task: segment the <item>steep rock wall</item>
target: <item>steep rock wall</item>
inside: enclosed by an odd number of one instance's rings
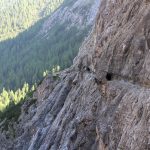
[[[83,150],[146,150],[150,149],[150,101],[150,84],[149,80],[150,71],[150,67],[149,63],[150,57],[149,41],[150,37],[150,2],[141,0],[102,0],[96,23],[92,33],[83,44],[78,55],[74,61],[74,65],[57,76],[47,76],[34,94],[34,99],[38,100],[31,106],[32,100],[27,101],[22,108],[22,114],[20,117],[19,123],[16,127],[16,137],[9,149],[20,150],[74,150],[78,149]]]

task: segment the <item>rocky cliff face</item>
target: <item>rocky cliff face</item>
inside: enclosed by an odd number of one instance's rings
[[[61,25],[65,24],[65,28],[68,29],[69,29],[74,26],[75,26],[80,30],[82,31],[83,30],[89,26],[89,27],[93,26],[93,22],[95,21],[95,17],[97,13],[100,2],[100,0],[66,0],[61,7],[54,12],[44,23],[40,31],[39,30],[39,35],[42,36],[47,36],[48,32],[52,29],[53,31],[53,27],[59,24],[60,25]]]
[[[92,33],[83,44],[78,55],[74,61],[74,65],[57,76],[47,76],[34,94],[36,101],[30,100],[24,103],[22,109],[22,113],[18,122],[15,126],[15,140],[3,140],[6,138],[1,136],[1,140],[3,149],[8,149],[7,145],[9,145],[10,149],[19,150],[74,150],[78,149],[83,150],[139,150],[150,150],[150,44],[150,2],[147,0],[102,0],[94,29]]]

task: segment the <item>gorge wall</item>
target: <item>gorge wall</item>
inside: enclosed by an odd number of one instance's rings
[[[89,37],[85,41],[82,46],[78,55],[74,61],[74,65],[68,69],[55,76],[47,76],[34,94],[33,99],[26,101],[22,107],[22,112],[18,122],[14,126],[15,138],[5,140],[5,135],[1,136],[1,146],[3,149],[26,150],[112,150],[150,150],[150,1],[146,0],[102,0],[94,29]]]

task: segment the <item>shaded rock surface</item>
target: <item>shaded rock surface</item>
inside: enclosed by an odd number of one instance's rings
[[[83,44],[78,55],[75,59],[72,67],[60,73],[58,77],[47,76],[34,94],[34,99],[37,99],[33,105],[27,105],[33,100],[26,101],[22,107],[22,114],[19,119],[19,123],[16,127],[16,138],[10,141],[10,149],[17,150],[103,150],[150,150],[150,44],[150,1],[146,0],[102,0],[94,29],[92,33]],[[8,149],[4,139],[1,145],[2,149]]]

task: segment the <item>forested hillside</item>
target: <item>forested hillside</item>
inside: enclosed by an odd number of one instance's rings
[[[91,23],[87,22],[89,15],[93,14],[93,10],[97,10],[97,8],[93,7],[93,3],[97,7],[95,3],[97,0],[82,1],[66,0],[65,1],[61,0],[6,0],[8,1],[2,0],[0,3],[0,16],[1,20],[0,29],[0,71],[0,92],[4,87],[8,90],[16,90],[24,85],[25,81],[31,85],[41,80],[43,76],[43,72],[47,70],[51,71],[58,66],[61,70],[71,65],[74,57],[75,57],[83,40],[91,28]],[[95,14],[90,18],[95,18]]]
[[[39,77],[36,70],[35,66],[38,66],[39,71],[41,76],[43,70],[40,70],[41,65],[38,65],[38,62],[32,60],[32,57],[36,57],[37,61],[39,56],[44,57],[35,50],[38,46],[34,46],[39,44],[39,50],[45,50],[41,41],[40,45],[40,38],[36,39],[35,37],[41,25],[46,18],[46,17],[50,15],[62,4],[63,0],[6,0],[0,0],[0,21],[1,19],[0,26],[0,92],[3,88],[16,90],[22,87],[26,80],[31,84],[31,81],[35,82],[34,79]],[[33,41],[35,43],[32,45]]]
[[[15,37],[16,36],[21,32],[27,29],[37,21],[42,18],[48,15],[58,8],[59,6],[63,1],[64,0],[1,0],[0,3],[0,8],[1,6],[0,13],[0,41]]]

